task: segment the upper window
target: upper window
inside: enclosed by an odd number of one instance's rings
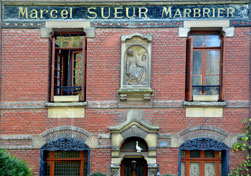
[[[222,100],[222,75],[223,45],[223,41],[221,36],[217,33],[207,32],[209,33],[194,33],[189,36],[187,43],[187,60],[186,67],[187,65],[186,72],[187,76],[186,83],[186,100],[190,101],[195,99],[196,96],[201,95],[216,95],[216,100]]]
[[[85,100],[85,54],[86,56],[85,48],[86,44],[85,43],[85,37],[83,33],[58,33],[53,36],[52,41],[52,61],[51,66],[52,64],[51,79],[51,101],[54,101],[54,96],[71,95],[78,95],[80,100],[83,101]]]

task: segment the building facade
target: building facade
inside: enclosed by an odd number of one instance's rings
[[[236,1],[232,0],[214,1],[185,0],[145,1],[99,1],[77,0],[59,1],[33,0],[29,1],[1,0],[1,7],[1,90],[0,147],[27,161],[35,175],[61,175],[89,175],[98,172],[114,176],[154,176],[158,174],[164,175],[193,176],[224,176],[243,159],[243,154],[234,152],[232,146],[244,131],[244,125],[240,122],[250,117],[250,38],[251,32],[250,9],[251,3],[247,0]]]

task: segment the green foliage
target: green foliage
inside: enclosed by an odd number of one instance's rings
[[[14,156],[11,156],[10,153],[6,153],[4,150],[0,149],[0,176],[32,176],[31,170],[30,169],[25,161],[21,160],[20,160]]]
[[[251,128],[250,123],[251,125],[251,119],[245,119],[242,123],[246,125],[245,128],[245,132],[242,137],[240,141],[236,142],[233,146],[235,151],[238,152],[236,151],[246,152],[247,154],[246,158],[240,163],[238,167],[234,168],[228,175],[229,176],[251,176],[250,174],[251,172],[251,161],[250,157],[251,149]]]
[[[100,172],[96,172],[92,174],[90,175],[92,176],[106,176],[106,175]]]

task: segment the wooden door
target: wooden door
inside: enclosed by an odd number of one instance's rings
[[[123,160],[121,166],[121,176],[147,176],[147,165],[146,161],[142,158],[127,158]]]

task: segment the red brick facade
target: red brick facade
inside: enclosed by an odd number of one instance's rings
[[[228,104],[224,107],[223,116],[219,118],[199,117],[186,117],[186,108],[181,104],[185,99],[186,59],[186,38],[179,37],[179,28],[95,28],[95,38],[87,38],[86,95],[87,105],[84,118],[48,118],[48,108],[44,105],[49,99],[50,77],[49,39],[40,39],[40,29],[14,29],[6,28],[2,29],[1,92],[1,101],[2,105],[0,123],[0,135],[39,135],[52,128],[62,126],[71,126],[78,127],[97,136],[110,133],[109,127],[126,121],[127,112],[132,109],[140,109],[143,113],[143,120],[148,123],[159,127],[159,134],[178,134],[188,128],[196,126],[212,126],[225,131],[230,135],[235,135],[243,133],[243,126],[241,122],[249,117],[250,77],[250,27],[234,27],[234,37],[228,37],[225,41],[225,56],[223,68],[224,101]],[[136,103],[124,108],[118,106],[119,97],[117,92],[120,88],[121,50],[121,36],[135,33],[152,35],[151,88],[155,91],[148,105]],[[160,166],[160,174],[178,174],[178,148],[168,147],[157,147],[157,162]],[[91,148],[90,163],[90,174],[99,171],[110,175],[111,155],[111,147],[106,147],[100,148]],[[35,175],[39,175],[40,149],[13,149],[9,148],[13,155],[28,161]],[[14,139],[8,142],[1,142],[5,147],[32,146],[31,141]],[[230,168],[235,167],[242,157],[230,148]],[[110,135],[107,139],[99,140],[101,146],[111,146]]]

